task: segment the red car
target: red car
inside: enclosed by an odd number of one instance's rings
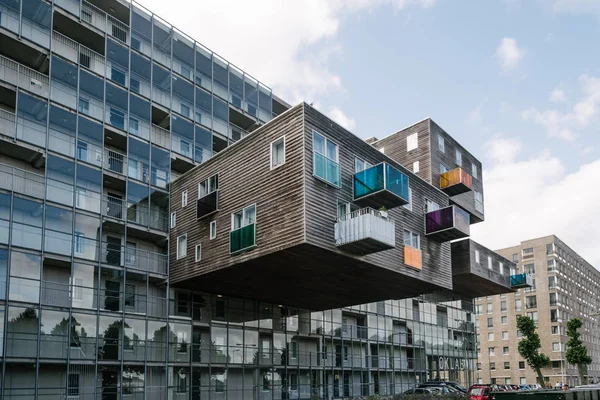
[[[489,400],[489,394],[491,390],[491,388],[487,385],[474,385],[469,388],[469,389],[467,393],[467,400]]]

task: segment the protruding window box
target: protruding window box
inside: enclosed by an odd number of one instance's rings
[[[218,191],[214,191],[202,197],[197,200],[197,208],[196,213],[197,219],[203,218],[212,214],[218,211]]]
[[[232,255],[242,253],[240,252],[248,251],[256,247],[256,224],[254,223],[245,226],[238,229],[232,230],[230,233],[230,252]]]
[[[458,195],[472,190],[472,177],[461,168],[459,167],[449,171],[448,171],[440,175],[440,189],[450,196]]]
[[[425,216],[425,234],[432,239],[444,242],[467,237],[470,236],[470,217],[467,212],[456,206],[449,206],[435,211],[428,212]]]
[[[533,285],[533,279],[531,275],[524,273],[520,274],[512,275],[510,277],[510,284],[512,289],[525,288],[534,286]]]
[[[335,225],[335,235],[336,245],[341,249],[350,253],[359,254],[369,254],[393,248],[395,247],[395,225],[393,220],[391,220],[383,213],[367,207],[339,217]]]
[[[353,180],[354,192],[354,202],[363,207],[372,207],[376,209],[384,207],[388,209],[404,205],[409,203],[409,177],[387,163],[383,162],[365,170],[355,173]]]
[[[405,245],[404,248],[404,264],[412,268],[420,270],[422,269],[422,254],[421,250],[411,246]]]

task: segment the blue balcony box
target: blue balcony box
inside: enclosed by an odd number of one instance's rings
[[[534,286],[533,285],[533,279],[531,275],[524,273],[520,274],[512,275],[510,277],[510,284],[512,289],[525,288]]]
[[[409,177],[387,163],[383,162],[365,170],[355,173],[353,180],[354,196],[354,202],[362,207],[370,207],[377,209],[384,207],[388,209],[404,205],[409,203]]]
[[[443,242],[463,238],[470,236],[470,217],[468,213],[460,208],[454,205],[429,212],[425,215],[425,234],[431,238]]]

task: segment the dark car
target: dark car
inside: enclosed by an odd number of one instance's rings
[[[428,381],[418,386],[421,387],[435,387],[446,386],[450,387],[456,391],[463,393],[467,393],[467,389],[458,384],[454,382],[438,381]]]
[[[413,389],[410,389],[402,393],[405,394],[435,394],[436,391],[432,389],[426,388],[417,388]]]

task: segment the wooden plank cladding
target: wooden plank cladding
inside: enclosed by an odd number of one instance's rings
[[[171,199],[181,199],[185,190],[190,201],[187,206],[176,200],[171,201],[171,211],[176,213],[177,225],[170,230],[170,273],[172,285],[319,310],[413,296],[452,287],[451,245],[425,235],[424,213],[426,201],[433,201],[443,208],[451,205],[448,195],[382,152],[346,130],[305,103],[290,109],[173,182],[171,190]],[[387,211],[388,204],[374,196],[368,217],[385,218],[363,226],[368,218],[356,219],[356,226],[343,226],[339,223],[362,215],[355,200],[354,183],[357,165],[371,166],[386,165],[398,176],[382,187],[402,194],[403,201]],[[210,186],[203,183],[218,176],[218,205],[211,203],[208,211],[216,210],[212,215],[197,219],[195,206],[200,187],[203,197]],[[370,185],[378,180],[378,175],[364,181]],[[417,139],[429,143],[429,137]],[[351,249],[340,244],[352,243]],[[403,245],[410,240],[411,246]]]

